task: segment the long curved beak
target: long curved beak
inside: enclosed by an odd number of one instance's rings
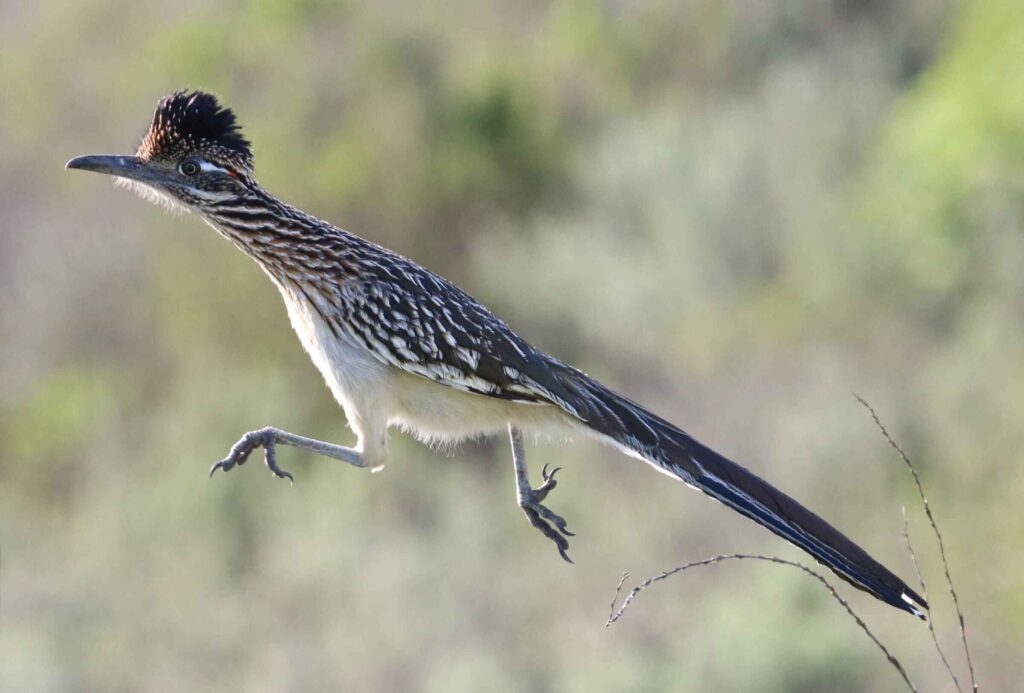
[[[152,168],[136,156],[89,155],[73,158],[65,164],[65,169],[77,169],[96,172],[151,183],[158,183],[166,177],[162,172]]]

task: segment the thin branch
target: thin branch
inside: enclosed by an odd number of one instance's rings
[[[617,587],[610,606],[609,616],[606,622],[607,628],[618,620],[639,593],[654,583],[665,579],[677,573],[696,567],[703,566],[727,560],[741,560],[745,559],[758,560],[794,567],[815,578],[827,589],[835,600],[840,604],[881,651],[889,662],[899,673],[911,691],[916,691],[904,668],[897,658],[882,644],[865,623],[852,609],[849,604],[822,575],[803,564],[771,556],[744,554],[713,555],[713,557],[683,565],[649,578],[631,590],[616,612],[615,606],[621,592],[622,586],[629,575],[625,572]]]
[[[612,624],[620,616],[626,605],[625,603],[613,619],[612,614],[615,610],[615,606],[617,602],[623,586],[630,575],[628,571],[624,571],[620,580],[616,587],[612,600],[609,606],[609,618],[606,624],[606,628]],[[632,598],[632,593],[630,598]]]
[[[945,551],[943,538],[938,528],[922,486],[917,470],[903,450],[891,436],[870,404],[854,392],[855,397],[868,411],[879,429],[889,444],[899,455],[912,475],[926,514],[937,540],[947,583],[959,621],[961,635],[965,656],[969,670],[972,688],[974,692],[978,690],[972,661],[968,645],[964,618],[950,573]]]
[[[925,581],[918,562],[917,557],[910,540],[908,517],[904,506],[902,510],[903,518],[903,534],[907,550],[911,558],[925,602],[930,601]],[[962,691],[960,683],[952,669],[938,641],[930,606],[926,606],[927,619],[928,627],[936,649],[958,692]]]

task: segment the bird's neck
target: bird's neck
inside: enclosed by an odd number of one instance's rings
[[[321,280],[325,275],[343,273],[351,257],[358,252],[362,239],[285,203],[261,189],[254,189],[247,194],[204,207],[198,212],[203,219],[259,264],[279,285],[305,281],[313,276]]]

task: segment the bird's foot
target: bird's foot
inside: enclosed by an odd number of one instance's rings
[[[543,484],[535,489],[531,489],[520,498],[519,504],[532,525],[555,544],[562,558],[569,563],[573,563],[567,553],[569,544],[565,536],[575,536],[567,528],[567,523],[563,518],[546,507],[542,503],[550,491],[554,489],[557,483],[554,476],[561,468],[556,468],[549,472],[547,463],[542,470]]]
[[[276,461],[276,436],[273,428],[265,428],[259,430],[246,433],[232,448],[226,458],[212,465],[209,472],[211,477],[218,469],[226,472],[237,466],[241,466],[246,462],[249,456],[256,448],[263,447],[266,465],[275,476],[288,479],[291,484],[294,480],[292,475],[279,467]]]

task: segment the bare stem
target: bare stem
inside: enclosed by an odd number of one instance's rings
[[[927,603],[929,599],[926,584],[910,539],[908,519],[905,506],[902,510],[903,518],[903,534],[907,550],[911,558],[921,588],[922,594]],[[938,641],[930,606],[926,606],[928,628],[939,656],[956,687],[957,691],[962,691],[959,681],[952,669]]]
[[[968,645],[964,618],[950,573],[942,536],[938,528],[926,497],[916,468],[902,449],[891,436],[870,404],[854,392],[855,397],[869,412],[877,426],[891,447],[898,453],[910,472],[917,488],[925,512],[937,541],[948,587],[952,598],[959,622],[962,642],[971,680],[971,684],[974,691],[978,690],[972,661]]]
[[[615,607],[623,585],[629,574],[625,572],[617,587],[610,605],[609,617],[606,622],[606,627],[610,626],[618,620],[639,593],[654,583],[665,579],[677,573],[696,567],[704,566],[727,560],[741,560],[745,559],[758,560],[794,567],[815,578],[822,584],[880,650],[892,666],[896,669],[911,691],[916,691],[904,668],[897,658],[882,644],[865,623],[852,609],[849,604],[821,574],[803,564],[772,556],[745,554],[723,554],[683,565],[649,578],[632,589],[616,611]]]

